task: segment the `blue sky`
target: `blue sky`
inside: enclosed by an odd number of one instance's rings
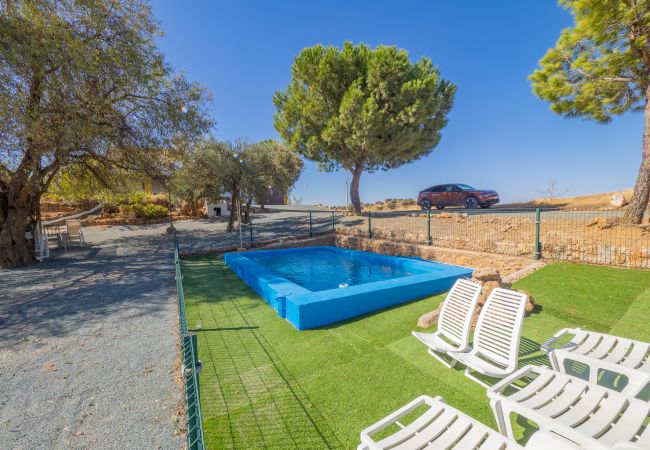
[[[496,189],[504,202],[532,199],[554,179],[567,196],[616,190],[633,186],[641,157],[642,115],[626,114],[606,126],[579,119],[561,118],[550,111],[549,105],[533,96],[528,77],[545,51],[554,44],[561,30],[571,24],[571,16],[552,0],[506,1],[414,1],[384,2],[360,0],[311,2],[301,1],[201,1],[153,0],[153,12],[166,34],[159,42],[171,65],[210,88],[215,98],[210,110],[217,122],[215,136],[222,140],[279,138],[273,126],[273,93],[289,84],[292,61],[302,48],[318,44],[341,46],[346,39],[356,43],[395,45],[408,50],[413,61],[427,55],[438,66],[443,77],[458,85],[454,107],[440,143],[429,156],[397,169],[361,176],[361,201],[414,197],[421,188],[444,182],[462,182],[482,188]],[[344,204],[346,172],[320,173],[314,163],[308,163],[293,193],[305,203]]]

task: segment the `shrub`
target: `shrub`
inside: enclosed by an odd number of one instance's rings
[[[105,214],[113,214],[119,212],[119,208],[117,204],[112,202],[102,202],[102,213]]]
[[[118,210],[120,215],[124,217],[136,217],[136,214],[134,210],[130,205],[125,205],[123,204],[118,206]]]
[[[145,218],[146,219],[159,218],[167,216],[169,212],[168,208],[162,205],[150,204],[143,205],[139,204],[134,204],[130,206],[132,210],[133,210],[137,217]]]
[[[143,192],[140,191],[136,191],[129,194],[128,195],[126,200],[129,205],[142,205],[146,204],[149,197],[149,195]]]
[[[167,196],[163,194],[155,194],[150,196],[145,200],[145,204],[151,204],[163,206],[169,208],[169,201]]]

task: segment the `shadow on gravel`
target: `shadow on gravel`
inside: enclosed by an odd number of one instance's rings
[[[163,236],[140,236],[136,238],[115,239],[100,246],[72,247],[66,252],[57,251],[52,254],[53,258],[32,266],[0,271],[2,282],[2,299],[0,303],[0,349],[9,348],[17,343],[30,339],[41,339],[69,334],[81,324],[87,325],[97,319],[102,319],[118,310],[129,309],[129,317],[140,317],[144,320],[155,320],[163,305],[169,302],[169,296],[160,294],[160,285],[169,285],[169,295],[173,294],[173,269],[171,237]]]

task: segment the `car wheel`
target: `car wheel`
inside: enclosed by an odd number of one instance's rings
[[[432,206],[432,204],[430,200],[426,199],[424,200],[422,200],[420,204],[422,209],[425,210],[430,210]]]
[[[474,209],[479,208],[479,204],[478,200],[474,197],[467,197],[465,200],[464,205],[465,203],[465,208],[470,209]]]
[[[443,205],[436,205],[436,207],[439,211],[440,210],[444,209],[445,206]]]

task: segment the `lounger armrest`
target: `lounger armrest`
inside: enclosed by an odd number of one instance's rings
[[[361,448],[365,447],[371,449],[377,448],[376,443],[371,436],[391,425],[397,422],[401,418],[423,405],[435,406],[436,403],[444,403],[443,399],[439,396],[434,398],[426,395],[422,395],[370,426],[363,430],[360,435],[362,446],[359,447]]]
[[[502,392],[506,390],[505,389],[516,381],[532,373],[540,374],[540,369],[545,369],[545,367],[539,367],[531,365],[526,365],[509,375],[505,377],[497,383],[490,387],[489,387],[487,391],[488,397],[493,398],[496,396],[503,396]]]
[[[540,349],[548,354],[557,349],[552,346],[562,337],[567,334],[576,334],[576,332],[582,330],[579,328],[564,328],[547,340],[540,345]],[[567,345],[561,348],[568,348],[568,343]]]
[[[598,384],[598,371],[604,370],[623,375],[628,378],[628,383],[620,393],[634,397],[640,393],[650,381],[650,374],[631,368],[621,365],[579,354],[562,349],[556,349],[554,352],[561,372],[566,373],[565,364],[565,360],[575,361],[589,367],[589,383]]]
[[[549,449],[558,450],[575,450],[583,448],[576,444],[554,433],[545,431],[536,431],[530,438],[527,443],[525,448],[528,450],[545,450]]]

